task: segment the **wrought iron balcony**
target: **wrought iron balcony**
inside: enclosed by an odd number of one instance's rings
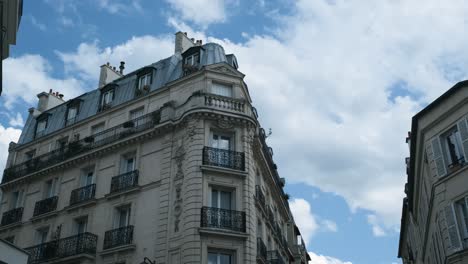
[[[4,183],[14,180],[26,175],[54,165],[94,149],[98,148],[152,127],[160,122],[160,111],[156,111],[137,118],[101,132],[84,138],[80,140],[71,142],[65,146],[36,157],[28,161],[10,167],[4,170],[2,181]]]
[[[267,251],[267,256],[268,264],[285,264],[285,263],[283,259],[277,250],[273,250],[275,251]]]
[[[22,207],[18,207],[20,208],[15,208],[10,210],[3,213],[1,222],[1,226],[3,226],[18,222],[20,222],[22,217],[24,208]]]
[[[245,156],[243,152],[238,152],[230,150],[221,149],[209,147],[204,147],[203,152],[203,164],[206,165],[222,167],[236,170],[245,171]]]
[[[73,256],[80,254],[87,254],[94,255],[96,254],[97,240],[98,236],[87,232],[76,235],[45,243],[31,247],[24,249],[30,253],[29,263],[37,263],[46,262],[50,261],[54,259],[58,259]]]
[[[138,169],[133,171],[129,172],[116,176],[112,177],[111,182],[111,186],[110,193],[114,193],[122,191],[138,186],[138,181],[139,173]]]
[[[105,232],[105,235],[104,240],[103,249],[107,249],[119,246],[131,244],[133,241],[133,234],[134,226],[127,226],[119,228],[108,231]]]
[[[255,187],[255,199],[258,204],[263,207],[267,204],[266,203],[265,197],[261,188],[261,186],[257,185]]]
[[[242,232],[246,232],[246,216],[245,212],[223,209],[212,207],[202,207],[201,212],[201,227],[214,228],[224,229],[233,231]]]
[[[257,260],[259,260],[263,263],[266,263],[267,259],[267,250],[266,246],[261,238],[257,237]]]
[[[96,184],[92,184],[76,189],[75,189],[71,192],[70,199],[70,205],[74,205],[94,198],[95,194]]]
[[[58,196],[52,196],[54,197],[47,198],[40,201],[36,202],[34,210],[33,216],[39,216],[39,215],[54,211],[57,209]]]
[[[273,226],[275,222],[275,219],[273,211],[271,208],[271,206],[267,205],[266,206],[266,211],[267,217],[269,224],[271,224]]]

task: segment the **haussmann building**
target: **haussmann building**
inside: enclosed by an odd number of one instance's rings
[[[190,263],[226,264],[245,263],[307,263],[310,258],[288,205],[288,196],[283,189],[285,182],[279,175],[273,159],[273,151],[266,143],[266,133],[261,127],[246,84],[233,54],[226,54],[221,45],[190,39],[185,33],[179,32],[175,34],[175,53],[167,58],[124,75],[124,62],[117,68],[107,64],[101,66],[98,88],[65,102],[63,95],[52,90],[38,94],[38,106],[31,109],[18,143],[10,143],[8,159],[0,187],[2,191],[0,237],[29,252],[29,263],[95,263],[114,264],[165,263],[169,264]]]

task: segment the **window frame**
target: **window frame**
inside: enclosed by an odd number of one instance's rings
[[[444,160],[446,163],[446,167],[450,169],[455,166],[463,164],[466,162],[466,158],[463,152],[463,148],[461,136],[457,126],[454,126],[440,136],[441,143],[442,147],[442,151],[444,156]],[[452,150],[448,142],[452,142],[454,149]],[[458,152],[459,157],[455,157],[452,155],[457,155]],[[451,141],[452,136],[455,142]],[[453,159],[458,158],[455,160]]]
[[[218,82],[216,81],[212,81],[210,90],[212,94],[225,97],[232,98],[234,97],[234,89],[233,84],[229,83]],[[218,92],[220,91],[226,88],[225,92],[226,91],[230,91],[227,94],[222,92]]]
[[[221,262],[220,261],[220,256],[223,255],[229,255],[230,257],[228,264],[235,264],[237,263],[236,256],[236,252],[237,251],[228,249],[212,248],[208,248],[207,251],[207,263],[211,264],[210,261],[210,255],[216,255],[217,259],[215,263],[213,264],[226,264]]]
[[[121,205],[114,207],[114,214],[113,225],[113,229],[116,229],[126,227],[131,225],[131,222],[133,219],[132,215],[131,217],[132,211],[132,205],[130,204],[125,204]],[[122,225],[122,221],[121,223],[122,217],[122,212],[124,209],[126,213],[125,220],[125,225]]]

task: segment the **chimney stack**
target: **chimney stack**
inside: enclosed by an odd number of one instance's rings
[[[60,92],[55,92],[51,89],[50,88],[49,93],[43,92],[38,94],[37,96],[39,99],[37,109],[39,112],[43,112],[65,102],[62,97],[65,95],[58,93]]]
[[[108,61],[107,63],[99,67],[101,68],[99,80],[99,85],[98,83],[99,88],[100,88],[109,83],[119,78],[123,75],[123,66],[122,61],[120,67],[120,71],[115,70],[117,69],[113,65],[112,67]]]
[[[185,33],[179,31],[174,35],[176,35],[175,40],[175,54],[181,54],[191,47],[195,46],[194,39],[195,38],[189,39],[186,32],[183,32]]]
[[[120,64],[119,70],[120,69],[119,73],[122,75],[123,75],[123,70],[124,72],[125,66],[124,68],[125,62],[123,61],[121,61]]]

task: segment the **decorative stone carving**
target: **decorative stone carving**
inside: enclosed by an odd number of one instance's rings
[[[223,129],[225,130],[234,128],[234,124],[235,125],[231,120],[223,118],[224,119],[218,119],[216,125],[218,128]]]
[[[174,232],[178,232],[179,230],[180,217],[182,213],[182,196],[181,198],[182,183],[179,183],[176,187],[175,197],[174,204]]]

